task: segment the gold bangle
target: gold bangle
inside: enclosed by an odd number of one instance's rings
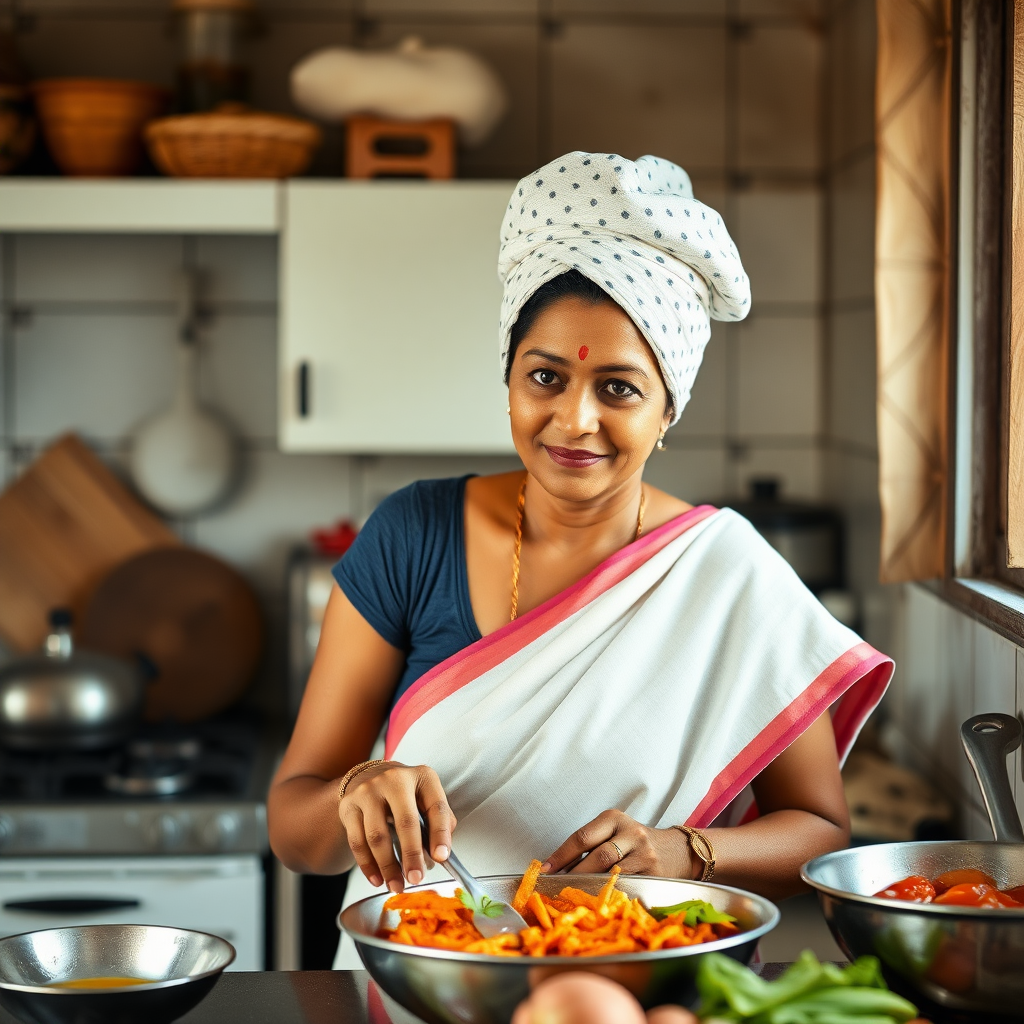
[[[680,831],[686,835],[691,849],[703,866],[699,881],[704,882],[710,881],[714,877],[716,861],[714,848],[706,834],[699,830],[685,825],[675,825],[671,827]]]
[[[339,801],[344,798],[347,787],[356,776],[363,771],[372,767],[388,763],[386,759],[376,759],[359,763],[352,768],[341,778],[338,788],[338,797]]]

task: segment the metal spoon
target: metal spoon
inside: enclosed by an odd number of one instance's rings
[[[1024,829],[1017,814],[1007,771],[1006,759],[1021,743],[1022,730],[1020,722],[1011,715],[992,713],[972,717],[961,725],[961,738],[968,759],[977,777],[995,839],[1004,842],[1024,842]]]
[[[438,863],[461,885],[466,897],[464,901],[473,911],[473,923],[482,936],[488,938],[507,933],[517,933],[528,927],[527,922],[511,905],[497,901],[486,892],[477,880],[465,867],[451,848],[447,860]],[[429,851],[429,828],[421,813],[420,822],[424,850]],[[401,863],[401,846],[393,823],[389,823],[396,856]]]

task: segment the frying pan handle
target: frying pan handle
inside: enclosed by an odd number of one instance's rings
[[[974,716],[961,725],[961,739],[968,759],[977,778],[996,841],[1024,843],[1024,829],[1017,814],[1005,760],[1021,744],[1022,734],[1021,724],[1014,716],[993,713]]]

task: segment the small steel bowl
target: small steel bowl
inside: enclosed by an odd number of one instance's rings
[[[218,936],[170,927],[130,924],[104,924],[41,930],[0,939],[0,1006],[26,1024],[167,1024],[183,1015],[203,999],[236,956],[233,946]],[[104,989],[80,989],[56,987],[60,982],[97,977],[127,977],[152,979],[151,983]]]
[[[646,1009],[669,1002],[691,1007],[697,998],[694,980],[699,963],[710,952],[721,952],[745,964],[751,959],[759,939],[777,925],[780,911],[766,898],[727,886],[644,876],[620,876],[617,886],[631,898],[639,898],[645,906],[669,906],[690,899],[702,899],[736,918],[742,933],[706,944],[657,951],[597,957],[501,957],[408,946],[377,937],[378,929],[397,925],[399,914],[382,910],[389,893],[363,899],[340,912],[338,925],[352,937],[367,971],[388,996],[429,1024],[508,1024],[516,1007],[542,979],[567,971],[587,971],[609,977],[628,988]],[[552,897],[568,884],[595,895],[607,881],[608,875],[540,876],[537,891]],[[495,898],[510,903],[521,879],[518,875],[481,878],[484,889]],[[432,889],[443,895],[453,895],[458,883],[453,880],[413,887],[409,891]]]
[[[840,948],[851,958],[866,954],[877,955],[890,982],[912,999],[920,995],[944,1008],[1018,1015],[1024,1011],[1024,910],[957,907],[875,898],[872,894],[912,874],[932,878],[954,869],[975,868],[990,874],[1001,886],[1024,884],[1024,844],[1003,842],[937,841],[871,845],[833,852],[807,862],[800,873],[805,882],[817,890],[825,918]]]

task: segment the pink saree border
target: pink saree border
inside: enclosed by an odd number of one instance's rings
[[[863,642],[851,648],[825,668],[799,696],[772,720],[752,742],[745,747],[715,779],[707,793],[686,821],[691,827],[706,827],[734,800],[753,779],[834,703],[840,701],[832,718],[837,747],[841,759],[846,755],[867,717],[881,699],[894,671],[893,660]]]
[[[416,680],[397,703],[391,713],[387,731],[385,757],[390,758],[409,728],[425,713],[449,696],[519,651],[618,583],[688,530],[720,511],[712,505],[701,505],[691,509],[613,554],[582,579],[534,609],[453,655]]]

